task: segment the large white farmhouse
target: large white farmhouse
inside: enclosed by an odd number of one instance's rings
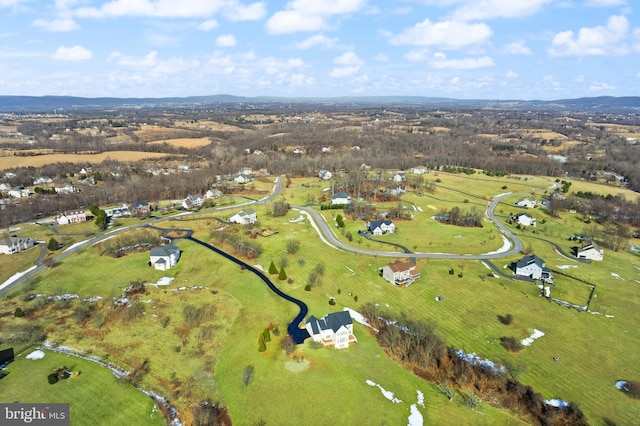
[[[169,244],[161,247],[152,248],[150,254],[150,262],[153,267],[157,270],[164,271],[174,266],[178,261],[180,257],[180,250],[174,245]]]
[[[349,343],[357,342],[356,338],[353,334],[353,323],[349,311],[342,311],[328,314],[318,320],[312,315],[306,322],[305,327],[309,334],[315,342],[319,342],[326,346],[333,346],[337,349],[349,348]]]

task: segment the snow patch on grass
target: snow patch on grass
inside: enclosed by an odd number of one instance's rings
[[[575,268],[579,268],[578,267],[577,265],[557,265],[556,267],[559,269],[563,270]]]
[[[1,285],[0,286],[0,290],[8,286],[25,274],[36,268],[36,266],[35,265],[30,268],[22,272],[18,272],[13,275],[8,279]]]
[[[370,386],[378,387],[385,398],[386,398],[394,403],[400,403],[403,401],[394,397],[394,393],[383,388],[383,387],[376,383],[370,380],[366,380],[366,383]]]
[[[416,404],[411,404],[410,409],[410,414],[408,418],[408,426],[422,426],[424,422],[422,414],[419,411],[416,406]]]
[[[532,334],[529,337],[522,340],[521,343],[524,346],[530,346],[534,341],[535,340],[545,335],[545,333],[539,330],[535,329],[534,329]]]
[[[544,403],[547,405],[559,408],[565,408],[569,407],[569,404],[564,401],[560,399],[553,399],[549,400],[545,400]]]
[[[45,353],[41,350],[37,350],[32,352],[25,357],[26,359],[37,360],[42,359],[45,355]]]
[[[155,283],[149,284],[149,285],[157,287],[162,286],[167,286],[171,284],[173,282],[174,278],[172,277],[162,277]]]
[[[625,280],[618,274],[613,272],[612,272],[611,271],[611,276],[617,279]]]

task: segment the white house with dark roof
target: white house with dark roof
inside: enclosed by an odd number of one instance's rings
[[[350,203],[351,199],[350,195],[345,192],[338,192],[332,196],[331,204],[334,205],[345,205]]]
[[[34,246],[34,242],[31,238],[14,235],[15,236],[7,236],[0,239],[0,254],[13,254],[21,251],[26,250]]]
[[[420,273],[416,270],[416,266],[414,262],[408,262],[397,260],[396,262],[388,264],[382,268],[382,275],[384,279],[395,285],[403,285],[408,287],[410,285],[416,280],[420,278]]]
[[[239,212],[235,214],[230,217],[230,221],[243,225],[253,224],[257,222],[257,215],[254,209],[247,209]]]
[[[512,220],[517,224],[519,224],[523,226],[531,226],[536,227],[536,219],[529,215],[530,214],[523,213],[519,213],[513,216],[512,215]]]
[[[240,174],[234,178],[234,180],[237,184],[241,184],[242,185],[250,183],[252,180],[251,176],[247,174]]]
[[[353,322],[349,311],[342,311],[340,312],[330,313],[319,319],[312,315],[307,319],[305,327],[313,341],[322,343],[325,346],[333,346],[337,349],[349,348],[349,343],[355,343],[357,340],[353,333]]]
[[[180,257],[180,250],[174,245],[169,244],[164,246],[152,248],[150,254],[150,264],[157,270],[164,271],[174,266],[178,261]]]
[[[369,222],[367,226],[369,231],[375,236],[379,236],[382,235],[395,233],[396,228],[394,223],[390,220],[378,220]]]
[[[551,283],[552,281],[552,271],[545,267],[545,261],[535,255],[531,255],[523,258],[516,262],[514,271],[516,275],[523,276],[538,280],[539,279]]]
[[[330,180],[332,176],[332,174],[329,170],[323,169],[321,169],[318,173],[319,178],[320,178],[324,180]]]
[[[589,240],[584,240],[581,247],[577,249],[576,253],[576,257],[582,259],[587,259],[595,261],[602,261],[604,254],[604,250]]]

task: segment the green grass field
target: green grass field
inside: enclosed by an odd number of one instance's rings
[[[24,359],[31,350],[27,350],[5,369],[9,374],[0,381],[0,401],[5,402],[56,403],[70,403],[70,425],[99,425],[132,424],[132,418],[137,425],[164,425],[165,421],[160,413],[154,409],[155,403],[148,397],[134,387],[119,379],[108,369],[92,362],[75,357],[61,354],[46,350],[44,358],[37,360]],[[60,366],[65,366],[71,370],[80,372],[79,376],[60,381],[52,386],[47,381],[47,375]]]
[[[389,360],[363,325],[354,326],[358,343],[347,350],[315,349],[304,343],[293,353],[304,361],[296,363],[279,348],[279,337],[274,337],[263,354],[258,351],[258,337],[266,325],[277,324],[282,331],[298,309],[274,295],[250,273],[189,241],[178,241],[183,256],[177,266],[163,273],[148,267],[148,253],[129,254],[119,260],[99,255],[90,247],[40,274],[28,291],[48,294],[77,293],[84,297],[99,295],[109,298],[117,296],[132,279],[152,283],[165,276],[176,278],[168,287],[151,288],[145,296],[145,315],[127,323],[119,316],[112,317],[98,330],[91,321],[81,327],[73,318],[75,304],[65,308],[51,303],[40,312],[52,338],[63,339],[65,345],[92,351],[128,368],[150,358],[150,371],[142,385],[170,396],[182,411],[207,397],[225,406],[236,424],[293,424],[321,422],[376,424],[405,424],[418,390],[424,393],[426,408],[419,408],[426,424],[518,424],[518,418],[483,403],[477,412],[462,405],[459,395],[451,404],[428,384]],[[248,240],[247,228],[237,228],[244,239],[262,244],[262,256],[249,262],[266,270],[272,261],[287,272],[289,281],[272,280],[285,292],[307,303],[311,314],[319,316],[347,307],[356,309],[369,301],[392,313],[437,322],[439,332],[449,345],[500,363],[520,365],[520,379],[548,399],[559,398],[579,404],[591,423],[633,424],[640,415],[640,406],[615,388],[615,380],[640,380],[640,364],[637,305],[640,300],[640,257],[634,253],[605,251],[605,261],[582,264],[560,256],[544,238],[561,245],[567,253],[573,244],[567,236],[581,232],[582,222],[566,212],[553,219],[537,208],[533,212],[541,223],[533,230],[516,230],[527,248],[545,260],[549,268],[564,272],[570,277],[558,276],[551,295],[582,305],[590,290],[571,276],[597,285],[589,313],[563,307],[539,297],[539,289],[531,284],[486,276],[490,271],[478,261],[444,260],[417,260],[423,277],[408,288],[392,286],[379,276],[379,269],[394,259],[352,254],[327,247],[309,222],[289,223],[300,213],[292,210],[284,217],[271,217],[269,206],[255,206],[261,226],[279,230],[277,235]],[[439,174],[443,186],[462,187],[473,197],[438,188],[434,198],[411,195],[404,203],[422,206],[423,212],[412,222],[416,227],[392,236],[412,249],[410,239],[424,227],[433,242],[415,239],[419,251],[453,251],[479,243],[489,227],[482,228],[479,236],[466,235],[466,228],[458,228],[463,239],[421,223],[424,216],[444,205],[472,205],[498,193],[548,187],[545,179],[519,179],[473,177]],[[199,216],[161,222],[164,228],[186,227],[194,230],[194,236],[210,243],[220,223],[211,217],[226,218],[241,208],[216,212],[208,209]],[[217,308],[212,320],[196,327],[186,327],[183,312],[186,305],[201,306],[208,303]],[[298,182],[295,178],[284,196],[288,202],[299,203],[312,196],[304,192],[321,191],[316,178]],[[517,353],[508,353],[499,343],[502,335],[523,339],[531,335],[536,328],[546,334]],[[2,302],[3,313],[35,303],[22,301],[24,290],[17,289]],[[395,404],[385,399],[378,388],[365,384],[367,379],[379,384],[404,402]],[[505,222],[514,201],[508,198],[495,211]],[[304,289],[318,264],[324,271],[310,292]],[[255,369],[253,381],[246,387],[242,382],[242,370],[251,364]],[[484,245],[479,252],[494,250],[503,244],[499,237]],[[511,325],[502,325],[497,316],[511,313],[515,319]],[[519,255],[493,261],[500,268],[523,256]],[[296,253],[287,253],[288,241],[297,240],[301,246]],[[351,244],[358,246],[356,231],[363,224],[347,222],[355,237]],[[10,326],[15,319],[8,316],[0,318],[0,327]],[[456,246],[448,247],[443,239],[454,239]],[[171,317],[166,327],[161,326],[164,317]],[[338,211],[325,211],[329,220]],[[106,299],[100,312],[109,312]],[[177,289],[202,285],[206,289]],[[335,411],[336,404],[342,404],[344,411]],[[327,302],[335,297],[335,307]]]

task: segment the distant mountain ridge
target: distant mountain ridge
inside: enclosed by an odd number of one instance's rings
[[[243,108],[248,108],[252,105],[293,105],[312,104],[356,106],[382,106],[466,109],[538,110],[625,113],[640,112],[640,97],[636,96],[617,97],[609,96],[554,100],[501,100],[479,99],[462,99],[435,97],[409,96],[315,97],[311,98],[297,97],[272,97],[266,96],[248,97],[221,94],[208,96],[149,98],[122,98],[108,97],[90,98],[67,96],[0,96],[0,113],[47,113],[99,109],[130,109],[168,107],[192,107],[221,106]]]

